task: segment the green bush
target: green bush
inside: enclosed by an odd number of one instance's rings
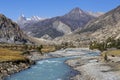
[[[99,49],[101,51],[107,50],[107,48],[115,48],[120,49],[120,39],[114,40],[116,39],[110,37],[105,41],[100,43],[96,41],[92,42],[90,42],[90,44],[89,48],[93,50],[94,49]]]

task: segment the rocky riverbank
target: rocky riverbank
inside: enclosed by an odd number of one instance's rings
[[[30,60],[26,61],[18,61],[4,62],[0,62],[0,80],[3,80],[5,78],[3,77],[10,76],[12,74],[19,72],[26,69],[30,68],[31,65],[35,63],[32,61],[28,61]]]
[[[27,58],[26,61],[12,61],[0,62],[0,80],[5,80],[3,79],[7,76],[10,76],[12,74],[17,73],[23,70],[27,69],[31,67],[31,65],[34,65],[36,63],[34,62],[41,59],[50,58],[46,55],[41,55],[39,52],[33,51],[32,52],[31,51],[29,55],[23,55]]]
[[[91,59],[91,56],[90,58],[88,57],[87,59],[86,54],[88,55],[87,53],[89,53],[89,55],[91,55],[95,54],[93,52],[88,49],[84,49],[83,47],[83,49],[79,48],[68,48],[68,49],[56,51],[57,52],[52,52],[48,54],[43,55],[43,56],[39,53],[35,51],[29,52],[31,53],[27,55],[23,55],[26,56],[31,62],[31,60],[34,61],[38,60],[43,59],[54,57],[67,57],[74,56],[78,56],[81,58],[70,60],[69,59],[66,63],[72,67],[76,70],[79,71],[79,70],[75,68],[78,67],[84,64],[89,63],[89,59],[91,63],[92,62],[97,62],[96,60],[92,60],[95,58],[94,56],[93,59]],[[1,78],[1,80],[3,76],[4,77],[15,73],[30,67],[31,65],[31,63],[27,62],[6,62],[4,63],[5,62],[1,63],[1,73],[2,71],[1,76],[2,74]],[[77,78],[76,77],[72,78],[74,80],[81,80],[81,77],[80,79],[79,78],[75,79]],[[82,76],[76,75],[80,77]],[[82,80],[86,80],[84,79],[83,79]],[[5,65],[7,66],[4,66]]]
[[[94,57],[90,56],[92,57],[81,56],[80,58],[75,59],[66,61],[66,63],[70,66],[75,70],[79,71],[81,73],[77,75],[76,76],[71,78],[71,80],[120,80],[120,75],[119,77],[120,69],[120,64],[119,66],[120,61],[118,62],[103,62],[99,60],[99,57]]]

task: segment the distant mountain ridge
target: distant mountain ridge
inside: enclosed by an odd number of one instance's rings
[[[38,16],[33,16],[29,18],[25,17],[23,13],[18,19],[17,21],[16,21],[18,25],[22,28],[25,28],[23,27],[27,24],[31,24],[35,23],[39,21],[45,20],[45,18],[42,18]]]
[[[91,20],[96,18],[95,16],[91,15],[88,13],[87,13],[79,8],[75,8],[73,9],[68,13],[62,16],[55,17],[39,21],[38,21],[34,23],[28,23],[24,24],[23,30],[28,34],[33,36],[36,37],[40,38],[41,37],[45,35],[48,35],[52,38],[54,38],[68,34],[69,34],[75,30],[79,28],[81,28]],[[18,23],[19,25],[19,22]]]

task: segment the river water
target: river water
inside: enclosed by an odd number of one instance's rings
[[[31,68],[26,70],[19,73],[17,73],[6,78],[5,80],[69,80],[71,76],[73,76],[77,74],[77,72],[75,71],[63,62],[66,62],[64,61],[72,58],[75,58],[75,56],[71,56],[73,57],[69,57],[55,58],[47,59],[38,61],[36,65],[32,66]],[[88,53],[87,51],[87,55],[90,55],[92,56],[96,53]]]

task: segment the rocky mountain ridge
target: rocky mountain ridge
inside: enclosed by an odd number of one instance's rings
[[[80,33],[86,32],[90,32],[91,33],[91,37],[93,37],[97,40],[104,40],[108,38],[108,37],[112,37],[119,38],[120,36],[119,37],[120,33],[120,6],[118,6],[118,7],[108,12],[102,16],[101,16],[94,20],[88,23],[84,28],[84,29],[81,30]]]

